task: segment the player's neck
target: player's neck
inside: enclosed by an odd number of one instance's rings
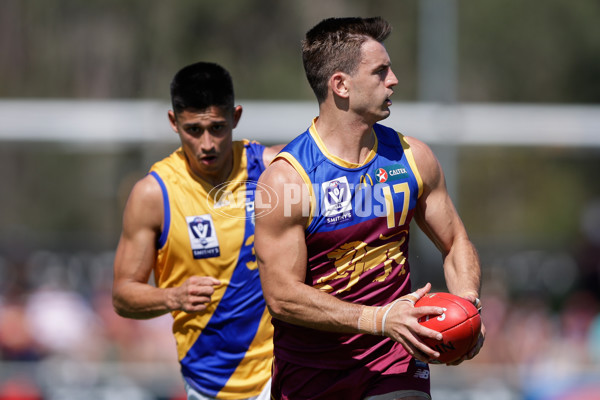
[[[375,136],[373,132],[372,126],[358,121],[350,121],[346,119],[329,118],[320,116],[315,123],[315,127],[319,136],[330,153],[346,161],[356,164],[362,164],[369,155],[375,144]]]

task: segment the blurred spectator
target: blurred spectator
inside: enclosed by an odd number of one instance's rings
[[[43,397],[38,387],[32,380],[19,378],[5,382],[0,384],[0,400],[43,400]]]
[[[600,369],[600,314],[597,314],[594,318],[590,325],[588,334],[586,339],[587,343],[588,351],[592,362],[596,368]]]
[[[97,357],[92,357],[92,352],[99,350],[99,337],[101,326],[99,319],[83,296],[73,291],[54,289],[40,289],[30,295],[26,305],[26,312],[31,331],[35,333],[35,337],[39,345],[51,354],[60,355],[76,360],[94,359]]]
[[[576,360],[582,363],[587,364],[592,362],[588,349],[588,340],[592,324],[600,311],[598,301],[595,295],[586,291],[577,291],[566,300],[565,304],[560,313],[561,330],[560,334],[563,348],[568,348],[569,356],[571,360]]]
[[[552,323],[552,317],[545,301],[538,296],[528,296],[515,301],[511,303],[503,334],[507,345],[508,363],[520,366],[520,368],[528,369],[541,360],[551,352],[553,347],[552,343],[556,331],[555,330]]]
[[[486,326],[486,343],[477,356],[471,362],[487,364],[508,362],[508,356],[506,339],[503,333],[509,305],[505,294],[501,292],[490,292],[486,290],[481,298],[483,307],[481,316]]]
[[[0,370],[0,400],[36,400],[62,398],[60,394],[71,393],[69,399],[78,397],[79,393],[112,393],[116,390],[124,396],[137,390],[148,398],[149,393],[154,393],[154,400],[184,400],[183,386],[177,373],[170,375],[164,371],[176,371],[177,362],[174,339],[170,332],[171,317],[167,315],[153,320],[133,320],[120,317],[113,311],[109,286],[95,285],[96,293],[83,292],[93,285],[75,286],[62,279],[52,279],[53,274],[43,271],[44,266],[35,265],[35,283],[23,281],[0,295],[0,335],[0,360],[5,363]],[[546,292],[516,293],[507,280],[510,270],[501,262],[489,271],[483,284],[482,301],[484,306],[482,314],[487,330],[486,343],[478,357],[458,367],[444,369],[444,375],[454,376],[450,384],[459,384],[454,397],[442,389],[447,398],[476,398],[466,394],[468,390],[477,390],[472,375],[476,372],[486,383],[486,398],[508,400],[563,400],[570,398],[564,392],[580,387],[593,392],[580,399],[600,399],[600,389],[590,384],[600,381],[600,293],[589,290],[591,283],[583,284],[565,298],[551,298]],[[517,393],[514,397],[494,397],[490,390],[488,378]],[[4,269],[6,278],[17,266],[7,264]],[[61,260],[55,256],[51,268],[60,268]],[[596,258],[587,257],[590,267]],[[104,280],[94,275],[95,283]],[[110,266],[106,266],[106,273],[111,274]],[[24,276],[27,271],[15,271]],[[15,373],[14,366],[22,370]],[[72,281],[80,282],[80,277]]]
[[[600,198],[589,203],[581,213],[581,229],[583,236],[578,242],[577,256],[580,273],[580,281],[583,288],[595,294],[600,301]]]
[[[38,361],[44,356],[43,352],[39,347],[33,337],[28,321],[24,305],[19,301],[14,301],[3,305],[0,309],[0,354],[3,360],[10,361]]]
[[[177,355],[175,341],[171,332],[172,318],[170,314],[148,320],[136,320],[120,317],[115,313],[110,292],[98,292],[93,299],[93,307],[103,325],[106,339],[111,343],[109,360],[125,362],[161,362],[174,363],[174,368],[177,368]]]

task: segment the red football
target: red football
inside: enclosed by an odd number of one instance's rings
[[[441,315],[434,315],[421,317],[418,322],[424,326],[442,333],[443,339],[440,341],[428,338],[422,338],[423,342],[440,353],[440,357],[435,361],[441,363],[451,363],[459,359],[466,354],[476,345],[481,329],[481,320],[477,309],[471,302],[458,296],[448,293],[440,292],[438,293],[430,293],[425,296],[416,302],[415,307],[430,306],[444,307],[447,310]]]

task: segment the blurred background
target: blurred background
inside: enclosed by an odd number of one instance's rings
[[[318,110],[300,64],[300,42],[305,32],[322,19],[333,16],[384,16],[395,28],[386,45],[399,81],[393,97],[392,116],[383,123],[430,144],[444,167],[449,190],[479,252],[483,270],[483,318],[489,336],[479,357],[458,367],[434,366],[431,373],[434,399],[546,400],[571,399],[600,399],[600,29],[600,3],[596,0],[397,0],[239,0],[225,4],[198,0],[1,0],[0,13],[0,400],[75,399],[175,400],[184,398],[168,316],[148,321],[120,319],[112,309],[110,296],[114,251],[120,234],[122,210],[133,183],[144,175],[153,162],[169,154],[179,143],[167,124],[170,79],[179,68],[199,60],[218,62],[231,71],[238,103],[246,108],[235,134],[273,144],[289,140],[306,129]],[[410,254],[415,285],[431,281],[435,290],[445,291],[440,255],[415,229]]]

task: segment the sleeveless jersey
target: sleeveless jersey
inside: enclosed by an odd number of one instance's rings
[[[181,148],[151,167],[150,173],[159,183],[163,192],[164,214],[164,227],[157,246],[158,252],[154,273],[156,285],[162,288],[178,286],[192,275],[216,277],[223,285],[217,286],[206,311],[199,314],[189,314],[182,311],[171,312],[174,319],[173,328],[182,374],[187,383],[203,394],[224,399],[236,399],[258,395],[270,377],[272,358],[272,335],[273,329],[262,293],[254,249],[254,191],[258,178],[265,169],[262,158],[264,146],[244,140],[233,142],[234,163],[232,173],[224,184],[214,187],[195,175],[190,169]]]
[[[311,200],[308,222],[305,231],[307,250],[307,269],[305,283],[344,301],[371,306],[383,306],[411,291],[408,257],[409,226],[418,198],[422,191],[422,182],[410,149],[403,136],[392,129],[379,124],[374,124],[375,145],[365,162],[360,165],[349,163],[329,153],[318,135],[314,122],[310,128],[287,145],[277,157],[287,160],[302,177],[309,189]],[[401,360],[400,364],[405,371],[411,358],[401,345],[386,337],[360,334],[342,334],[322,331],[293,325],[273,318],[275,358],[311,368],[346,369],[368,364],[370,369],[382,371]]]

